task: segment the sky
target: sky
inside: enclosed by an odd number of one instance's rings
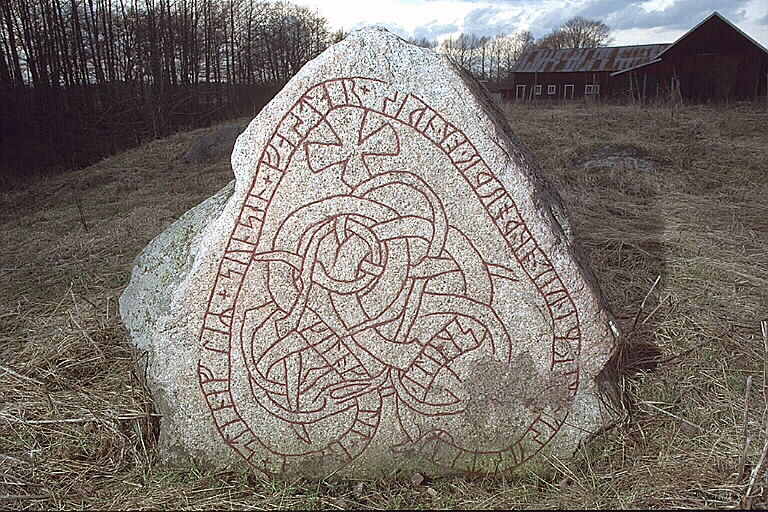
[[[294,0],[294,3],[312,8],[328,19],[330,25],[334,30],[340,28],[349,31],[368,25],[381,25],[405,38],[424,37],[440,41],[463,32],[491,36],[501,33],[511,34],[529,29],[537,39],[574,16],[603,21],[611,28],[614,46],[673,42],[716,10],[763,46],[768,48],[768,0],[493,0]]]

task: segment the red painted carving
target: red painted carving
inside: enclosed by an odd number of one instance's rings
[[[504,365],[511,363],[513,339],[493,306],[495,282],[524,274],[542,296],[552,328],[551,371],[563,379],[571,396],[578,390],[579,313],[552,264],[532,236],[511,198],[463,133],[414,95],[391,91],[383,81],[358,77],[330,80],[311,87],[282,119],[259,159],[257,172],[222,257],[201,331],[203,354],[198,368],[201,388],[223,440],[255,467],[267,473],[280,473],[306,457],[317,457],[337,467],[360,457],[376,434],[386,407],[397,419],[405,440],[392,451],[415,452],[441,466],[472,472],[481,468],[511,469],[530,459],[559,431],[568,413],[557,408],[540,413],[521,436],[502,450],[483,451],[467,446],[446,427],[423,428],[465,412],[468,398],[460,392],[462,379],[459,369],[468,354],[482,350]],[[451,225],[438,193],[415,172],[382,170],[379,164],[402,153],[401,134],[416,133],[445,155],[466,180],[514,254],[518,270],[483,260],[481,252],[465,234]],[[347,190],[303,205],[284,216],[265,241],[262,228],[277,188],[298,153],[312,174],[337,173]],[[240,410],[246,406],[284,427],[289,444],[257,435]],[[252,271],[267,277],[263,300],[253,307],[239,293]],[[233,367],[245,364],[251,403],[243,404],[243,391],[233,393]],[[403,195],[426,207],[416,212]]]

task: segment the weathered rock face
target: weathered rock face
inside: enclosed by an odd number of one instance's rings
[[[542,462],[547,454],[569,456],[581,442],[611,419],[595,380],[616,348],[612,325],[587,268],[582,265],[562,207],[488,100],[441,56],[409,44],[381,29],[366,29],[354,33],[305,66],[239,137],[232,158],[237,182],[182,217],[140,255],[120,304],[123,319],[138,348],[148,352],[148,380],[162,414],[161,449],[166,459],[248,464],[267,474],[321,478],[328,475],[385,476],[398,469],[434,474],[510,472]]]
[[[657,164],[649,160],[642,158],[638,150],[629,146],[621,147],[609,146],[605,146],[590,155],[578,166],[586,170],[607,171],[638,171],[651,172],[657,169]]]

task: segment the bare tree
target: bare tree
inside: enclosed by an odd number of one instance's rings
[[[326,19],[316,12],[284,1],[248,0],[0,0],[0,109],[4,123],[0,123],[0,171],[83,164],[112,151],[148,137],[166,135],[180,126],[199,126],[234,115],[250,115],[268,100],[273,91],[329,45],[332,39]]]
[[[509,36],[502,36],[497,43],[499,46],[499,57],[500,61],[499,65],[498,80],[500,83],[506,81],[509,77],[512,69],[524,51],[532,47],[534,43],[534,37],[530,31],[525,31]]]
[[[473,34],[467,34],[461,33],[457,38],[450,37],[444,40],[440,47],[440,51],[444,54],[456,65],[468,71],[472,71],[473,59],[473,53],[477,46],[478,42],[478,38]]]
[[[610,34],[610,29],[604,22],[596,20],[591,20],[581,17],[575,17],[567,21],[539,40],[535,45],[540,48],[549,48],[553,49],[566,48],[591,48],[605,46],[611,43],[613,39]]]
[[[472,55],[471,68],[476,77],[482,80],[485,80],[489,77],[487,72],[491,67],[491,63],[489,62],[490,56],[488,45],[490,38],[486,36],[477,36],[473,34],[470,37]]]
[[[348,31],[345,31],[343,27],[342,27],[337,30],[331,34],[331,42],[335,44],[335,43],[339,42],[345,38],[349,33]]]
[[[476,78],[500,83],[507,79],[511,69],[523,51],[532,46],[534,39],[532,34],[528,31],[509,36],[502,33],[492,38],[473,34],[462,34],[457,37],[444,40],[438,50],[448,57],[457,65],[472,73]]]
[[[438,44],[437,40],[427,38],[422,36],[422,37],[407,39],[408,42],[417,46],[425,48],[432,49],[437,48]]]

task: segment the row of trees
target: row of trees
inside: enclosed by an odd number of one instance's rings
[[[326,19],[310,9],[283,2],[248,0],[0,0],[0,124],[0,173],[57,167],[80,166],[145,139],[165,135],[183,127],[201,126],[229,117],[254,114],[296,71],[334,41]]]
[[[257,83],[282,83],[329,44],[331,37],[326,19],[310,9],[283,2],[265,2],[257,0],[34,0],[2,0],[0,7],[3,22],[0,26],[0,83],[13,85],[68,86],[123,81],[145,81],[154,84],[192,84],[200,82]]]
[[[557,49],[566,48],[588,48],[606,46],[612,42],[609,28],[604,22],[576,17],[567,21],[537,41],[530,31],[524,31],[510,36],[503,34],[492,37],[464,34],[446,39],[439,45],[439,50],[450,58],[458,65],[474,74],[477,78],[501,84],[507,81],[514,65],[524,51],[533,48]],[[422,39],[415,42],[423,46],[434,48],[438,46],[437,42]]]
[[[35,0],[4,0],[0,5],[0,85],[50,87],[127,82],[147,82],[156,87],[204,82],[283,84],[305,63],[343,35],[341,31],[331,35],[326,19],[307,8],[284,2],[266,2],[259,0]],[[610,29],[602,22],[576,16],[537,41],[530,32],[489,37],[464,34],[444,40],[438,49],[460,65],[482,78],[501,82],[521,53],[528,48],[575,48],[605,46],[611,41]],[[414,43],[433,48],[438,46],[436,41],[421,39]]]
[[[581,17],[574,17],[556,28],[551,32],[535,42],[535,46],[539,48],[559,49],[566,48],[590,48],[606,46],[613,42],[609,27],[604,22],[597,20],[592,20]]]
[[[441,52],[448,56],[453,62],[471,73],[479,79],[501,84],[507,81],[512,68],[524,51],[534,46],[534,36],[528,31],[509,36],[504,34],[493,37],[477,36],[473,34],[462,34],[457,37],[452,37],[444,40],[439,48]]]
[[[320,13],[284,1],[246,0],[0,0],[0,121],[0,174],[58,167],[77,167],[151,137],[163,136],[183,127],[194,127],[240,115],[254,115],[299,68],[345,34],[341,30],[333,32]],[[413,42],[445,53],[458,64],[482,79],[503,83],[522,52],[532,46],[596,46],[608,43],[609,31],[606,25],[577,17],[537,42],[530,32],[485,38],[466,33],[440,43],[423,39]]]

